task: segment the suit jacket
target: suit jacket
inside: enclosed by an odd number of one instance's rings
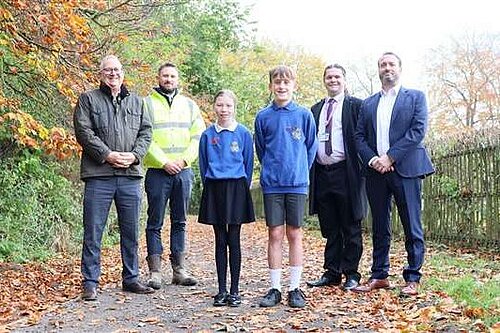
[[[390,148],[387,153],[394,161],[394,169],[400,176],[405,178],[424,177],[431,174],[435,171],[428,154],[423,144],[423,140],[426,132],[427,126],[428,111],[425,96],[421,91],[401,87],[394,103],[389,130]],[[377,155],[377,109],[381,94],[377,93],[367,98],[362,104],[360,115],[356,130],[355,139],[357,149],[363,164],[364,169],[367,175],[379,174],[368,165],[369,160]]]
[[[362,100],[345,94],[342,110],[342,130],[347,169],[347,188],[352,204],[353,216],[355,220],[361,220],[367,215],[367,204],[364,178],[361,172],[361,164],[356,149],[354,137],[359,112]],[[315,176],[317,163],[316,159],[310,171],[309,206],[309,214],[312,215],[318,213],[315,195]],[[324,99],[310,107],[315,120],[317,129],[319,129],[319,120],[321,111],[325,101]]]

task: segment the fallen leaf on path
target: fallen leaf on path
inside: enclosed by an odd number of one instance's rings
[[[160,318],[156,317],[149,317],[147,318],[142,318],[138,320],[141,322],[155,324],[159,322],[160,322]]]

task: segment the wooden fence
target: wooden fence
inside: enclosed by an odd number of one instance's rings
[[[483,136],[479,135],[467,140],[459,141],[444,149],[434,142],[432,151],[433,161],[437,173],[424,181],[423,198],[423,219],[427,237],[431,239],[447,242],[463,242],[470,246],[487,246],[500,251],[500,135],[489,135]]]
[[[500,135],[490,135],[485,138],[480,135],[468,140],[458,140],[454,143],[433,143],[430,150],[436,170],[435,174],[425,179],[423,183],[423,209],[422,216],[426,239],[438,241],[447,244],[463,244],[469,247],[483,246],[500,252]],[[263,217],[262,194],[256,185],[252,192],[257,216]],[[393,206],[392,215],[392,228],[394,236],[403,236],[403,230],[397,214],[397,209]],[[366,230],[370,230],[371,220],[369,216],[363,223]]]

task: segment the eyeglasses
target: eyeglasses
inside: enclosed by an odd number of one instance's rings
[[[114,72],[117,73],[121,73],[122,71],[122,69],[120,68],[102,68],[104,69],[100,70],[106,74],[110,74]]]

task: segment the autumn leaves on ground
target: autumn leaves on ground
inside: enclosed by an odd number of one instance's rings
[[[391,281],[396,288],[365,295],[346,292],[337,287],[309,289],[303,283],[308,303],[305,309],[293,310],[286,305],[286,296],[281,305],[268,309],[258,308],[258,301],[268,288],[266,256],[266,228],[262,221],[243,227],[242,243],[243,265],[240,285],[243,304],[238,308],[216,308],[212,306],[212,297],[216,292],[216,278],[213,257],[213,237],[211,228],[198,224],[192,217],[189,228],[189,261],[192,273],[200,279],[197,287],[179,287],[168,284],[159,292],[152,296],[125,294],[119,289],[121,269],[119,247],[103,251],[103,272],[98,302],[83,302],[79,300],[80,286],[79,258],[56,258],[45,264],[16,265],[0,263],[0,331],[106,331],[119,332],[234,331],[347,331],[408,332],[419,331],[452,332],[462,329],[478,331],[488,331],[474,310],[457,304],[443,292],[426,290],[414,298],[403,298],[399,296],[399,287],[402,283],[400,274],[405,260],[403,242],[394,242],[391,254]],[[317,278],[322,272],[324,242],[315,231],[307,231],[304,238],[305,252],[304,281]],[[371,250],[366,239],[361,271],[364,278],[368,278]],[[141,242],[141,267],[145,276],[145,243]],[[436,277],[439,273],[424,267],[424,275]],[[428,250],[428,258],[438,251],[430,246]],[[164,270],[168,280],[172,276],[168,266]],[[287,285],[288,279],[285,269],[283,285]]]

